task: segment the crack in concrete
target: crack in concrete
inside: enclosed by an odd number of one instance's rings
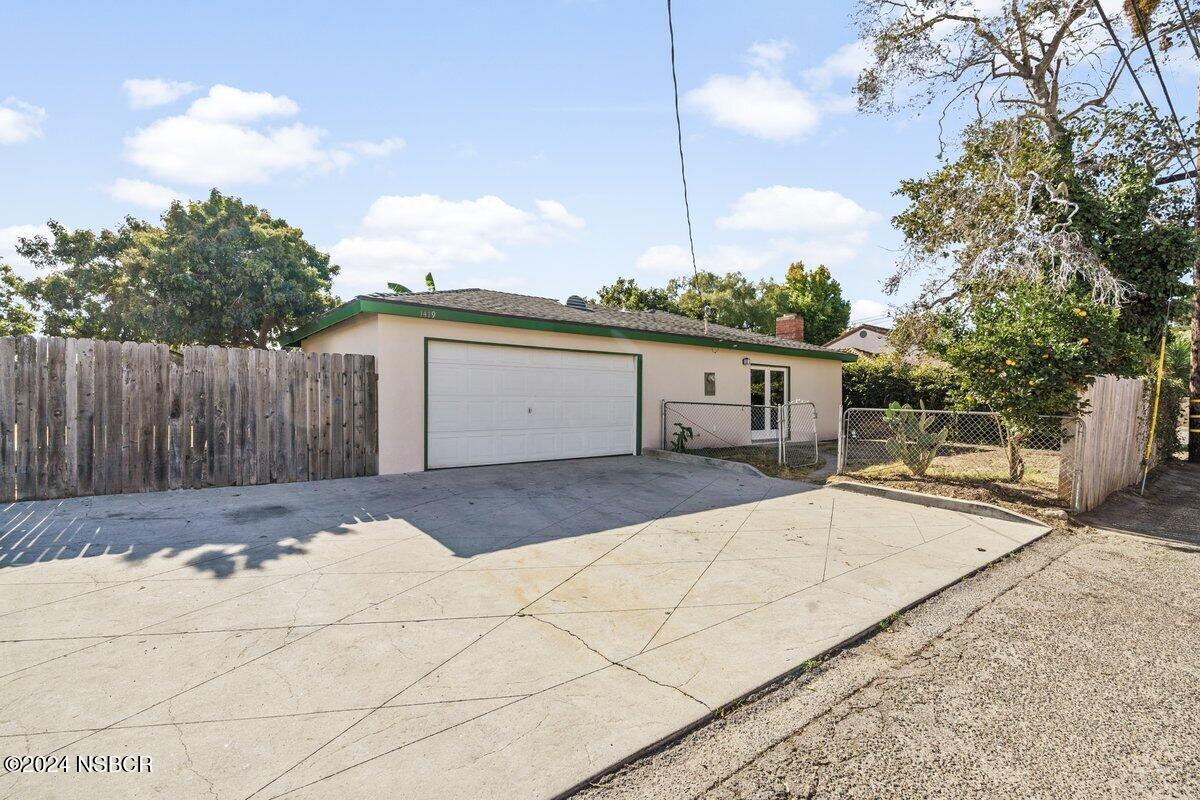
[[[712,710],[710,706],[679,687],[659,681],[626,664],[612,659],[597,649],[577,634],[536,615],[521,615],[539,621],[575,639],[591,652],[608,662],[612,666],[618,667],[627,670],[652,683],[661,687],[675,690],[689,699],[698,703],[708,711]]]

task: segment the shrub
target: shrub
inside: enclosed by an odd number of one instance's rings
[[[893,355],[874,358],[861,358],[855,362],[846,364],[843,369],[843,400],[845,407],[886,408],[893,402],[939,410],[951,408],[950,392],[956,382],[951,371],[947,367],[925,364],[911,365]]]

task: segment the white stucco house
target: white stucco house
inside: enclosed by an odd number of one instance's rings
[[[565,302],[480,288],[411,294],[361,295],[290,335],[284,343],[311,352],[361,353],[376,356],[379,405],[379,472],[385,474],[449,467],[638,453],[663,441],[661,408],[664,400],[774,404],[801,399],[816,404],[820,437],[835,437],[841,394],[841,366],[856,356],[800,341],[795,332],[803,329],[794,318],[782,318],[773,337],[663,312],[628,312],[596,305],[575,297]]]
[[[861,324],[853,326],[831,341],[826,343],[825,347],[836,350],[872,356],[894,352],[887,338],[892,329],[875,325]]]

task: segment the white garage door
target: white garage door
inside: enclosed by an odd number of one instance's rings
[[[440,341],[429,341],[427,357],[427,467],[434,468],[636,453],[636,356],[629,356]]]

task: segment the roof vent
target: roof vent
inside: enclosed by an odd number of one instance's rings
[[[570,295],[565,303],[566,306],[578,310],[587,311],[588,307],[586,301],[582,297],[575,295]]]

